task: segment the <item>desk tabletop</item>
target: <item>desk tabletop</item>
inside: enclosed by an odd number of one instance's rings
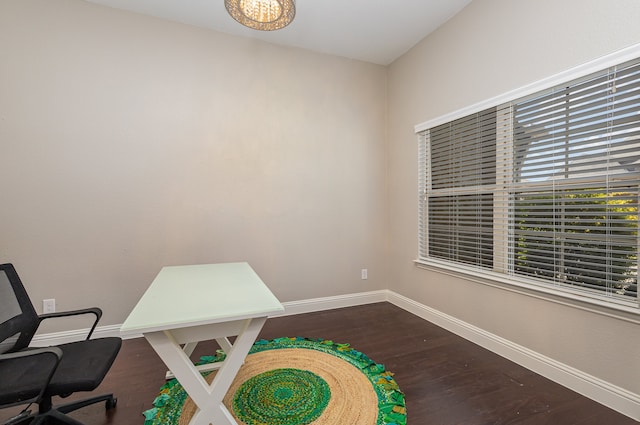
[[[228,263],[163,267],[123,324],[120,331],[123,335],[157,331],[259,317],[263,317],[281,312],[285,309],[247,262]]]

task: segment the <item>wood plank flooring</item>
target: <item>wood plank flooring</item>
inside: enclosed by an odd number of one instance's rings
[[[272,319],[268,320],[260,336],[266,339],[287,336],[330,339],[336,342],[347,342],[390,370],[406,396],[409,425],[477,425],[492,424],[631,425],[637,422],[578,394],[388,303],[374,304]],[[118,398],[117,409],[105,413],[103,404],[84,408],[72,415],[87,425],[142,425],[144,421],[141,412],[151,407],[151,403],[164,381],[165,366],[143,338],[124,341],[122,349],[111,371],[97,392],[114,392]],[[213,343],[199,345],[193,357],[212,353],[216,347]],[[0,410],[0,419],[4,420],[11,416],[11,409]],[[71,397],[81,398],[81,394]]]

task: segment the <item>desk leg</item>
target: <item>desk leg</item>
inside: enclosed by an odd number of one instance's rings
[[[189,425],[237,425],[231,414],[223,404],[222,401],[249,351],[266,321],[266,317],[247,319],[242,330],[226,354],[226,358],[210,386],[192,363],[188,356],[173,336],[170,331],[156,332],[149,333],[144,335],[151,345],[175,376],[198,407]]]
[[[199,342],[189,342],[184,345],[183,350],[187,355],[188,356],[190,356],[192,354],[196,347],[198,343]]]
[[[188,342],[190,343],[186,343],[183,347],[183,350],[187,356],[191,356],[191,355],[195,349],[198,343],[199,342]],[[175,375],[169,370],[168,370],[165,375],[165,379],[168,380],[175,378]]]
[[[219,345],[223,352],[228,353],[231,349],[232,345],[229,341],[228,338],[224,337],[226,338],[220,338],[216,339],[216,341]]]
[[[212,384],[213,389],[212,394],[218,396],[222,399],[231,385],[264,324],[266,321],[266,317],[261,317],[248,320],[242,331],[237,337],[227,354],[224,364],[217,373]]]
[[[225,354],[229,352],[232,346],[227,337],[222,338],[215,339]],[[193,352],[197,346],[199,342],[191,342],[184,344],[183,349],[186,355],[190,357]],[[202,372],[206,371],[210,371],[218,368],[211,364],[208,366],[198,368]],[[165,373],[165,379],[168,380],[175,378],[175,376],[170,370]]]

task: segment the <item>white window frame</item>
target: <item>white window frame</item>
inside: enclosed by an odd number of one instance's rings
[[[495,272],[431,258],[427,260],[415,259],[417,267],[430,269],[460,278],[531,296],[569,305],[634,322],[640,324],[640,293],[636,300],[613,299],[598,293],[591,293],[580,290],[573,290],[569,287],[560,287],[524,277],[510,276],[500,273],[500,267],[507,267],[507,243],[505,243],[503,255],[498,255],[499,261],[494,267]],[[602,70],[640,57],[640,43],[586,63],[520,88],[428,121],[419,124],[414,127],[419,143],[423,143],[421,133],[436,126],[470,115],[491,107],[496,107],[570,81],[581,78]],[[425,164],[430,164],[428,153],[421,150],[418,158],[421,169],[419,176],[418,189],[421,197],[426,191],[424,173]],[[500,224],[504,217],[494,216],[494,232],[504,232],[504,223]],[[425,224],[420,222],[418,228],[419,245],[427,231]],[[501,179],[511,179],[506,175],[502,176],[498,173],[498,186]],[[494,235],[505,241],[509,239],[501,235]],[[419,210],[419,217],[423,217],[423,212]],[[507,166],[502,169],[508,170],[512,168]],[[497,138],[501,137],[499,128]],[[418,208],[423,208],[421,201]],[[501,249],[496,243],[497,249]],[[507,161],[510,156],[506,155]],[[495,202],[500,202],[498,198]]]

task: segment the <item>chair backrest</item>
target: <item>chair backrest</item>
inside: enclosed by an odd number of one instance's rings
[[[17,273],[12,264],[0,264],[0,354],[21,350],[29,345],[39,325],[39,318]]]

